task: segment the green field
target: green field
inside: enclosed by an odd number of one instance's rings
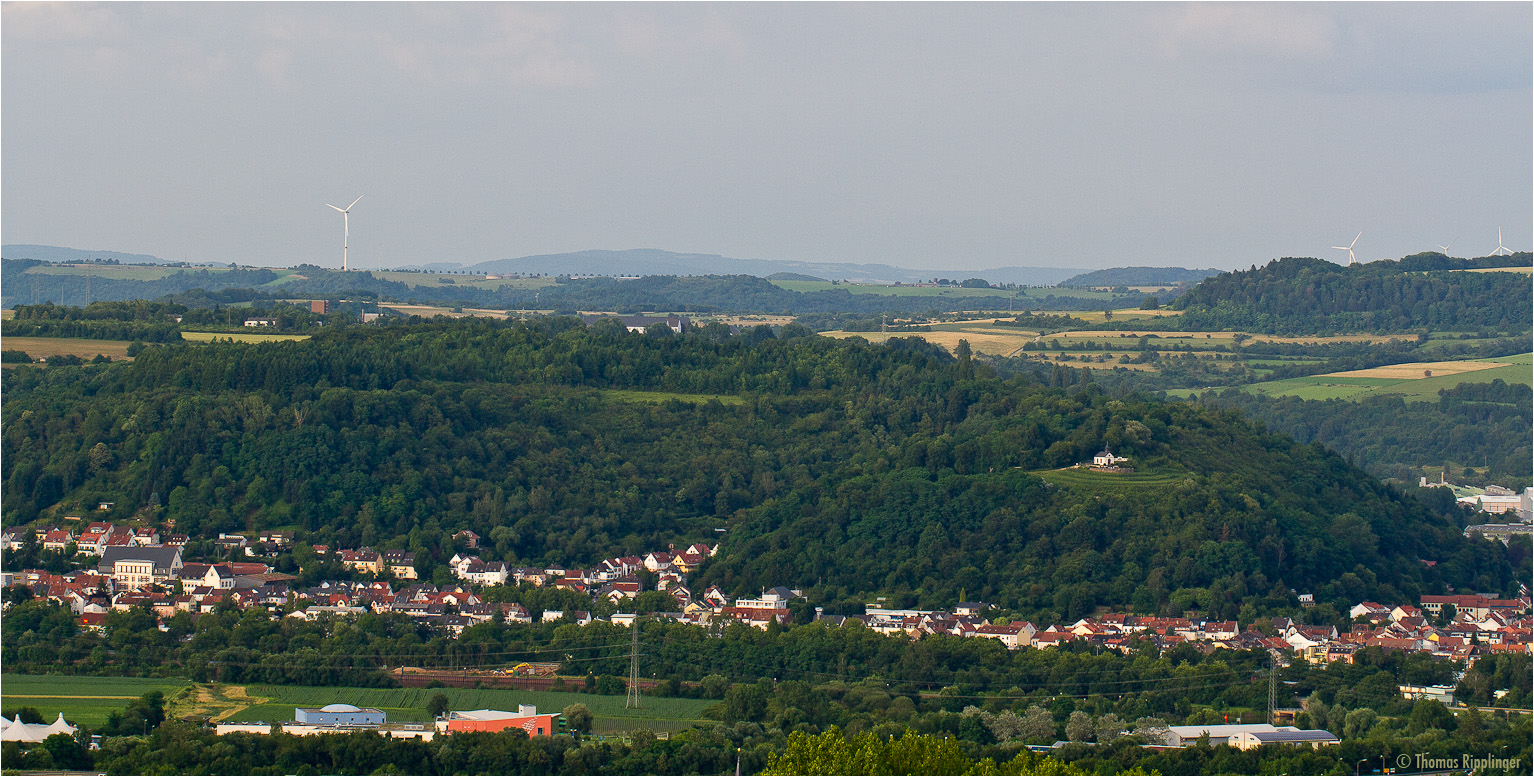
[[[1438,390],[1452,388],[1462,383],[1489,383],[1498,378],[1508,383],[1532,384],[1531,371],[1534,367],[1534,354],[1520,354],[1511,356],[1471,361],[1504,363],[1509,366],[1415,379],[1334,375],[1317,375],[1251,384],[1240,388],[1245,391],[1273,396],[1293,396],[1302,399],[1343,399],[1356,400],[1384,394],[1402,395],[1407,401],[1439,401]],[[1186,397],[1192,390],[1168,391],[1169,395]]]
[[[635,403],[659,403],[674,400],[692,404],[704,404],[712,400],[716,400],[725,405],[739,405],[745,402],[744,398],[733,395],[707,394],[688,394],[652,391],[610,389],[600,391],[603,398],[615,401]]]
[[[381,279],[402,283],[414,287],[441,288],[460,286],[491,290],[506,287],[533,289],[556,285],[555,279],[550,277],[488,279],[482,275],[457,275],[373,270],[371,274]],[[450,279],[453,283],[443,283],[442,279]]]
[[[50,723],[61,711],[69,722],[87,726],[102,726],[111,710],[121,711],[129,702],[150,691],[161,690],[172,703],[174,715],[186,714],[194,706],[192,696],[216,700],[197,711],[233,722],[267,722],[292,720],[295,707],[317,707],[333,703],[347,703],[384,710],[391,722],[428,721],[426,708],[433,694],[444,693],[454,709],[492,709],[515,710],[519,704],[535,704],[542,712],[556,712],[573,703],[583,703],[593,712],[595,729],[602,733],[647,729],[654,731],[678,731],[706,721],[701,712],[715,701],[644,697],[641,709],[625,709],[625,697],[556,692],[449,688],[386,689],[255,685],[221,685],[215,694],[206,692],[208,688],[178,679],[43,676],[6,674],[0,677],[0,703],[7,712],[26,705],[37,708]]]
[[[814,292],[841,289],[853,294],[864,294],[905,297],[959,298],[966,297],[1028,298],[1041,299],[1051,296],[1080,298],[1095,300],[1107,300],[1115,297],[1112,293],[1077,288],[1033,287],[1015,290],[984,288],[973,288],[882,284],[818,281],[774,280],[773,284],[786,290],[798,292]]]
[[[152,266],[106,265],[73,265],[45,264],[27,268],[24,274],[45,275],[88,276],[124,280],[157,280],[167,277],[183,270],[206,270],[210,272],[223,272],[226,268],[191,268]]]
[[[36,707],[49,723],[61,712],[70,723],[88,726],[104,725],[109,711],[120,711],[132,700],[153,690],[161,690],[168,699],[191,685],[189,681],[177,679],[145,678],[118,678],[63,676],[39,676],[7,674],[0,676],[0,704],[7,712],[22,706]]]

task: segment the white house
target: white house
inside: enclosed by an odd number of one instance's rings
[[[1129,461],[1128,457],[1115,456],[1106,446],[1104,450],[1094,456],[1093,462],[1094,466],[1105,467],[1109,467],[1116,466],[1120,463]]]

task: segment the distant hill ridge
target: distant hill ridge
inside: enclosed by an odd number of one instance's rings
[[[1067,268],[1014,266],[979,270],[968,269],[952,270],[916,269],[880,264],[741,259],[714,254],[681,253],[655,249],[629,249],[625,250],[593,250],[529,256],[478,263],[464,268],[471,271],[498,273],[608,275],[751,275],[764,278],[780,273],[792,273],[827,280],[904,283],[928,280],[934,277],[965,278],[980,277],[992,283],[1012,283],[1028,285],[1053,285],[1070,276],[1073,271]]]
[[[1206,278],[1216,276],[1225,271],[1215,269],[1189,269],[1178,267],[1164,267],[1132,266],[1099,270],[1080,274],[1067,279],[1057,284],[1063,286],[1122,286],[1171,285],[1196,283]]]
[[[109,259],[124,263],[141,264],[166,264],[172,262],[153,255],[128,253],[104,250],[87,250],[55,246],[22,244],[7,244],[0,247],[0,255],[7,259],[32,259],[62,263]]]

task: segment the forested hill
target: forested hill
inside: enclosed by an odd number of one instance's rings
[[[341,272],[309,265],[296,266],[297,273],[281,279],[270,269],[182,270],[154,281],[25,272],[39,262],[7,259],[0,263],[7,304],[43,303],[82,306],[91,301],[157,300],[171,298],[184,303],[246,301],[255,298],[360,298],[506,309],[521,309],[773,313],[799,315],[825,313],[882,313],[1002,309],[1091,309],[1140,303],[1144,295],[1130,294],[1106,300],[1076,296],[1019,297],[1011,302],[1000,296],[894,296],[852,293],[845,289],[802,292],[784,289],[763,278],[747,275],[676,276],[656,275],[630,280],[607,278],[563,278],[555,285],[532,289],[507,284],[494,289],[449,283],[451,275],[421,275],[423,285],[411,285],[365,272]],[[195,289],[215,294],[196,294]]]
[[[189,535],[292,526],[310,542],[414,548],[427,576],[453,552],[450,535],[467,527],[485,537],[486,559],[581,564],[613,555],[723,536],[721,554],[698,579],[746,595],[768,585],[800,586],[829,607],[854,607],[876,593],[899,605],[950,606],[960,598],[983,599],[1042,621],[1072,620],[1101,605],[1165,612],[1199,609],[1224,618],[1299,611],[1291,590],[1315,593],[1330,618],[1358,600],[1403,601],[1445,588],[1500,592],[1515,587],[1515,572],[1499,544],[1462,538],[1459,526],[1388,489],[1333,454],[1253,429],[1235,415],[1186,404],[1109,398],[1090,385],[1065,389],[992,376],[986,367],[915,340],[894,339],[888,347],[820,338],[797,326],[735,335],[715,324],[684,337],[557,318],[530,324],[478,320],[327,330],[304,342],[149,346],[133,362],[79,367],[19,367],[3,372],[3,516],[9,526],[109,500],[121,520],[145,504]],[[1050,471],[1088,458],[1106,444],[1131,459],[1137,472],[1123,476]]]
[[[1531,287],[1528,273],[1455,271],[1495,267],[1529,267],[1531,258],[1529,252],[1509,256],[1467,260],[1451,259],[1440,254],[1422,254],[1400,259],[1345,266],[1310,258],[1283,258],[1259,268],[1224,274],[1205,280],[1171,305],[1186,311],[1177,324],[1185,330],[1220,329],[1294,335],[1357,332],[1394,332],[1418,330],[1529,332],[1531,324]]]
[[[1223,271],[1215,269],[1189,269],[1178,267],[1160,267],[1135,266],[1104,269],[1079,274],[1057,284],[1061,286],[1122,286],[1171,285],[1195,283],[1206,278],[1218,275]]]

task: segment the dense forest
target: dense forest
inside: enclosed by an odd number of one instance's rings
[[[1185,330],[1239,330],[1287,335],[1426,330],[1474,331],[1487,329],[1506,334],[1528,333],[1530,327],[1531,289],[1528,276],[1520,273],[1448,272],[1496,266],[1530,266],[1530,253],[1479,260],[1454,260],[1435,253],[1348,266],[1310,258],[1283,258],[1263,266],[1208,278],[1171,305],[1186,312],[1166,325]]]
[[[1221,274],[1219,269],[1189,269],[1178,267],[1160,267],[1130,266],[1091,271],[1076,275],[1058,284],[1062,286],[1084,286],[1093,287],[1116,286],[1185,285],[1194,284],[1204,279]]]
[[[1380,396],[1357,400],[1304,400],[1294,397],[1276,398],[1237,391],[1207,392],[1200,400],[1208,406],[1234,409],[1302,442],[1314,441],[1341,453],[1377,476],[1415,482],[1425,468],[1453,467],[1455,482],[1498,484],[1519,490],[1531,484],[1530,461],[1534,459],[1530,439],[1534,401],[1527,384],[1507,384],[1499,379],[1487,384],[1468,383],[1441,391],[1439,402],[1407,402],[1400,396]],[[1472,467],[1485,472],[1465,472]]]
[[[143,508],[194,536],[266,528],[298,528],[313,543],[415,549],[426,573],[453,553],[451,534],[466,527],[486,538],[488,560],[575,563],[724,536],[720,553],[696,579],[741,594],[780,584],[809,589],[827,608],[856,607],[877,592],[899,606],[950,606],[962,596],[981,598],[1035,621],[1073,620],[1100,605],[1167,613],[1198,611],[1227,619],[1297,611],[1294,592],[1311,592],[1332,617],[1363,598],[1398,602],[1452,587],[1511,592],[1529,565],[1509,563],[1500,544],[1463,538],[1457,523],[1386,487],[1323,448],[1254,429],[1233,413],[1108,394],[1090,383],[1055,389],[1027,376],[999,379],[984,365],[913,339],[880,346],[818,338],[802,327],[755,328],[739,336],[716,324],[682,337],[554,318],[527,323],[476,320],[330,329],[302,342],[148,346],[130,363],[63,368],[15,367],[4,372],[3,508],[6,525],[60,517],[62,511],[107,500],[120,520]],[[1104,445],[1132,457],[1143,478],[1094,484],[1056,478],[1047,471],[1088,459]]]

